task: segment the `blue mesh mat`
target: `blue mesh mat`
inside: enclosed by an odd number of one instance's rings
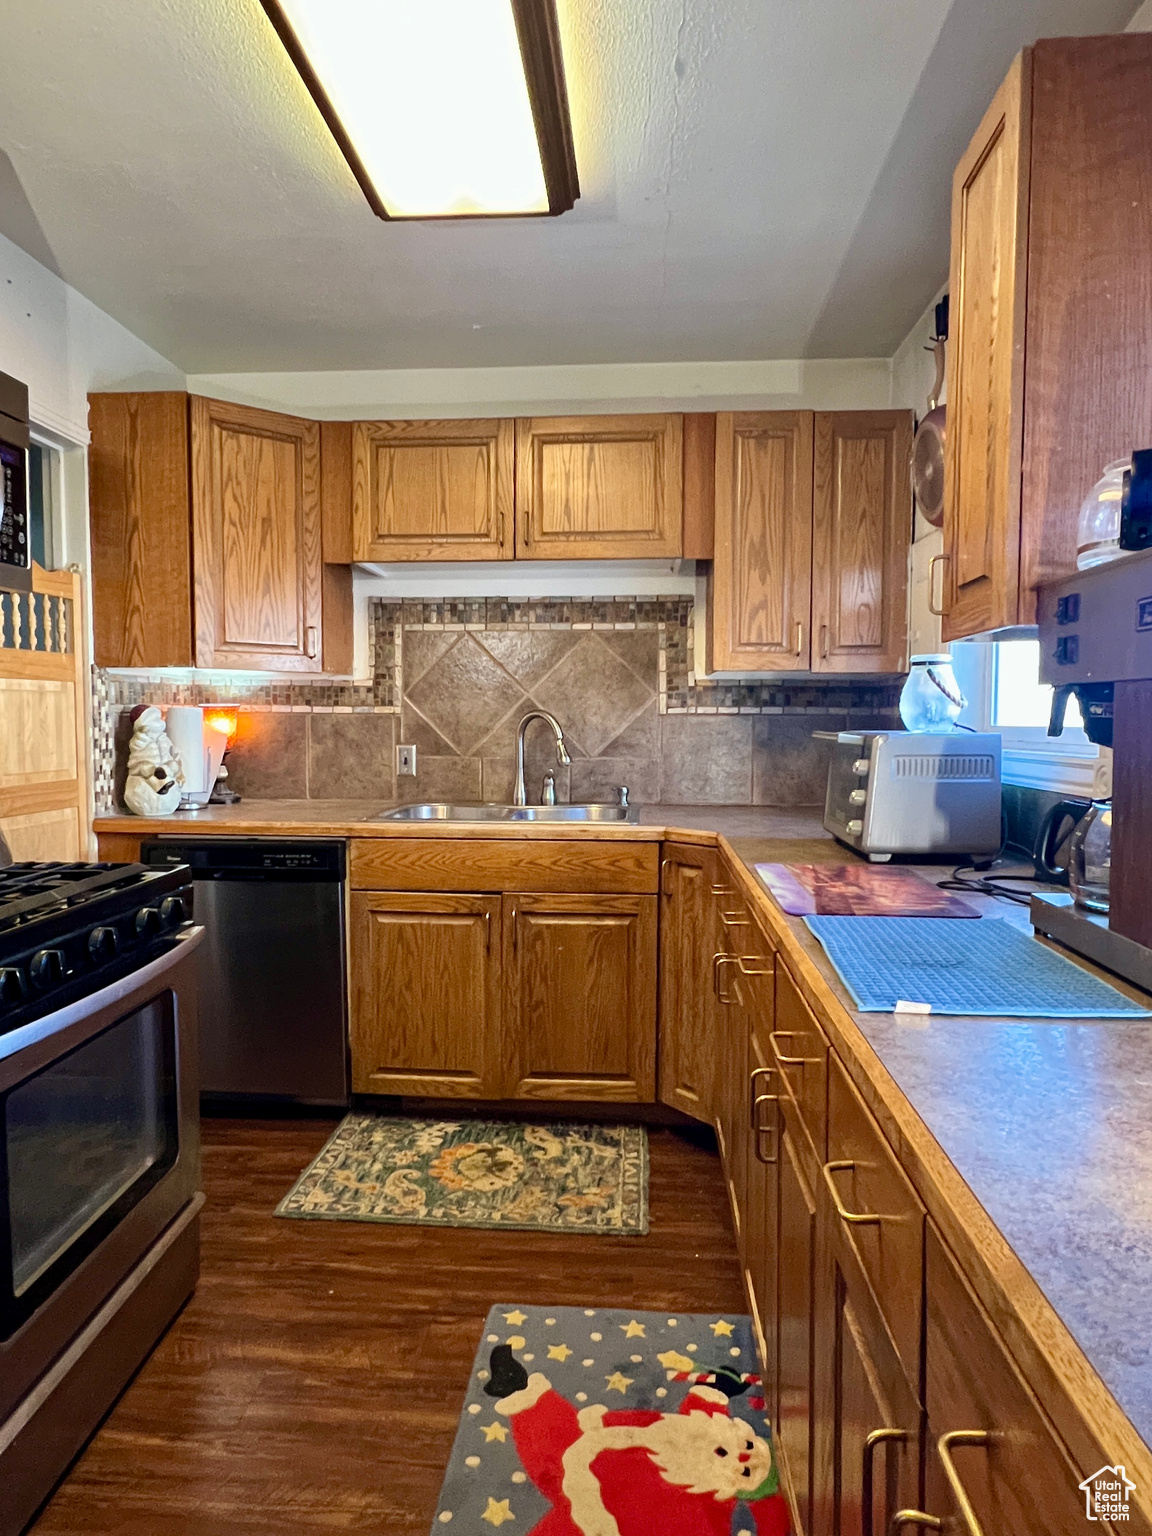
[[[810,916],[804,920],[820,942],[861,1012],[894,1012],[898,1001],[928,1005],[933,1013],[1009,1017],[1089,1018],[1106,1017],[1149,1018],[1152,1013],[1025,933],[998,918],[980,922],[933,918]]]

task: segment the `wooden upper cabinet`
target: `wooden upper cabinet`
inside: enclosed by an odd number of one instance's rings
[[[357,422],[352,427],[352,506],[354,559],[361,561],[488,560],[512,558],[514,547],[514,424],[512,420],[476,420]]]
[[[1031,50],[1025,50],[1017,59],[956,170],[953,183],[950,291],[951,295],[945,507],[946,593],[945,640],[1019,621],[1020,488],[1032,83]]]
[[[203,667],[242,667],[310,672],[321,671],[320,435],[318,423],[193,396],[191,403],[191,464],[196,665]]]
[[[811,659],[810,628],[812,577],[813,416],[811,412],[772,412],[764,413],[719,413],[716,424],[715,497],[715,554],[710,591],[710,671],[808,671]]]
[[[524,894],[504,896],[506,1027],[515,1061],[512,1071],[515,1098],[556,1100],[654,1102],[655,1094],[657,896],[635,895]]]
[[[896,673],[905,667],[907,644],[907,575],[912,519],[909,467],[912,439],[912,417],[908,411],[818,413],[815,419],[812,579],[813,672]]]
[[[658,558],[679,556],[682,546],[683,490],[683,418],[680,414],[522,419],[516,422],[516,557],[525,559]]]

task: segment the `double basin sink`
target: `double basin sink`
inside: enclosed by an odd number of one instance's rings
[[[638,821],[638,808],[611,804],[577,804],[529,805],[418,803],[380,812],[378,819],[411,822],[440,821],[477,822],[525,822],[540,821],[633,823]]]

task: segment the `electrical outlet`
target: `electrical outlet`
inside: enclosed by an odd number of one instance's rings
[[[417,747],[413,744],[397,744],[396,749],[396,776],[416,776],[417,770]]]

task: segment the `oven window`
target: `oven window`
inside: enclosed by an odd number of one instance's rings
[[[4,1102],[3,1191],[9,1255],[7,1309],[21,1320],[64,1279],[175,1162],[179,1145],[175,1061],[174,1000],[168,993],[121,1020],[9,1091]]]

